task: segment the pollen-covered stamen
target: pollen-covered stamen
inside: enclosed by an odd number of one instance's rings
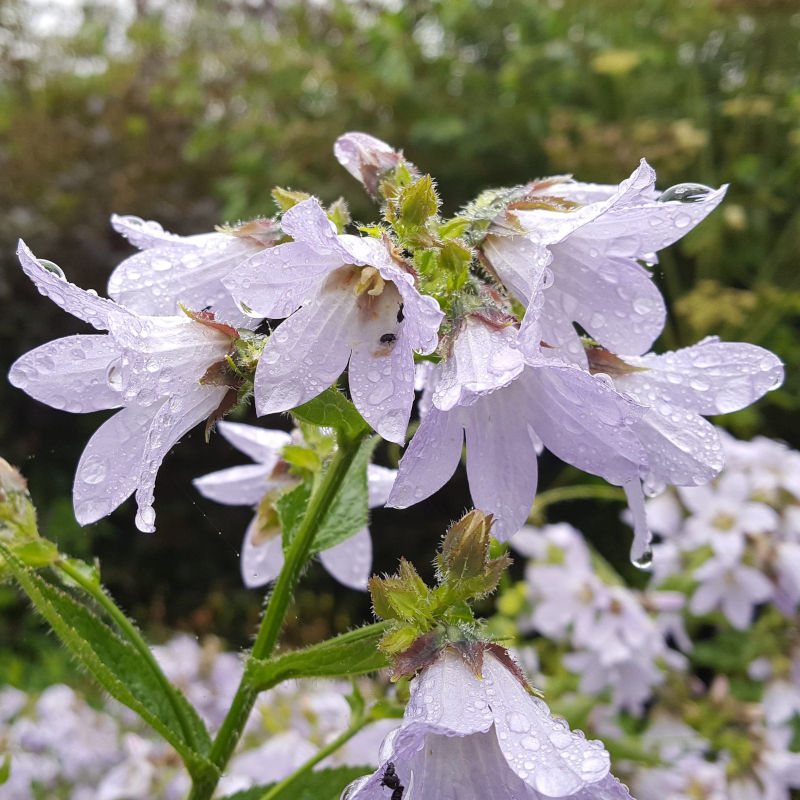
[[[386,282],[375,267],[370,266],[366,266],[361,269],[359,280],[354,289],[354,293],[358,296],[365,293],[371,296],[380,296],[383,292]]]

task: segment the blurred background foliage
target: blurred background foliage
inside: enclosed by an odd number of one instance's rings
[[[448,213],[488,186],[516,184],[542,175],[570,173],[582,180],[617,183],[644,157],[657,169],[661,187],[688,180],[731,187],[722,208],[663,256],[653,275],[670,303],[671,317],[659,348],[683,347],[710,333],[774,349],[787,363],[787,383],[752,409],[718,420],[744,438],[760,432],[800,447],[797,331],[800,297],[800,11],[795,0],[418,0],[257,0],[202,3],[183,0],[5,0],[0,7],[0,321],[2,371],[20,354],[50,339],[85,329],[38,295],[17,266],[13,246],[22,236],[37,254],[60,263],[72,281],[103,294],[108,274],[131,249],[107,225],[112,211],[153,218],[181,235],[207,231],[218,223],[274,213],[269,191],[276,184],[310,191],[329,202],[344,194],[356,220],[371,221],[376,212],[361,189],[331,156],[332,142],[346,130],[364,130],[393,144],[435,177]],[[81,450],[104,415],[69,415],[51,410],[5,384],[0,389],[2,454],[27,474],[44,533],[75,554],[100,556],[105,581],[120,602],[156,638],[170,628],[221,633],[233,648],[246,644],[260,610],[260,594],[240,587],[237,548],[251,512],[205,502],[191,488],[191,477],[242,461],[220,438],[206,446],[196,430],[170,455],[160,473],[156,497],[159,531],[154,537],[135,533],[131,502],[108,519],[82,530],[72,518],[71,479]],[[442,492],[409,511],[379,510],[372,516],[377,570],[389,570],[403,553],[425,568],[445,527],[469,502],[463,474]],[[0,586],[0,678],[16,684],[50,682],[58,669],[13,588]],[[297,598],[289,642],[323,638],[369,616],[368,599],[338,587],[314,566]],[[619,521],[620,505],[554,507],[551,521],[565,516],[594,535],[610,559],[622,562],[630,533]],[[540,483],[545,489],[577,477],[545,456]],[[261,424],[286,427],[286,419],[268,419]],[[379,450],[385,464],[398,454]]]

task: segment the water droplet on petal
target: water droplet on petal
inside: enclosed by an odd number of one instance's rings
[[[638,568],[646,570],[652,566],[653,552],[651,547],[649,547],[637,558],[632,558],[631,563]]]
[[[109,387],[115,391],[121,391],[122,387],[122,371],[120,363],[120,359],[116,359],[109,364],[106,373],[106,379]]]
[[[55,263],[45,259],[37,259],[39,265],[48,271],[54,274],[62,280],[66,280],[66,277],[62,269]]]
[[[530,721],[522,714],[518,712],[512,712],[507,715],[506,720],[510,730],[516,733],[523,733],[530,730]]]
[[[84,463],[81,472],[82,479],[86,484],[96,485],[100,483],[105,479],[107,471],[104,459],[98,456],[94,455],[88,458]]]
[[[658,198],[658,202],[672,202],[689,203],[702,202],[708,194],[712,193],[713,190],[709,187],[698,183],[682,183],[673,186],[664,191]]]

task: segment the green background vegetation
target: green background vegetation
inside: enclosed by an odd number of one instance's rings
[[[371,221],[376,212],[361,189],[331,156],[332,141],[346,130],[364,130],[393,144],[435,177],[448,213],[488,186],[516,184],[542,175],[572,173],[577,179],[614,183],[629,175],[643,155],[657,170],[661,187],[684,181],[731,185],[725,203],[705,223],[663,254],[653,273],[672,310],[660,349],[685,346],[708,334],[768,346],[787,362],[787,383],[752,409],[719,420],[743,437],[761,433],[800,445],[797,328],[800,305],[800,10],[792,0],[500,0],[429,2],[245,2],[103,4],[76,0],[72,13],[48,30],[32,25],[28,1],[6,0],[0,10],[0,369],[43,341],[86,329],[39,296],[15,264],[14,243],[22,236],[39,256],[58,262],[72,281],[103,294],[108,274],[131,250],[107,225],[112,211],[153,218],[182,235],[209,230],[218,223],[274,213],[269,191],[275,184],[311,191],[329,203],[344,194],[356,220]],[[156,491],[159,532],[152,537],[135,532],[131,502],[97,525],[80,530],[72,518],[70,490],[80,450],[105,415],[71,415],[51,410],[5,384],[0,389],[2,454],[27,474],[45,533],[78,555],[99,554],[105,582],[124,607],[154,635],[172,628],[221,633],[234,648],[246,643],[260,609],[260,594],[240,587],[237,552],[250,511],[214,505],[193,492],[190,479],[243,460],[220,438],[207,447],[197,429],[165,460]],[[446,524],[465,509],[468,494],[462,474],[442,492],[410,511],[379,510],[373,515],[377,570],[391,570],[402,553],[426,567]],[[0,587],[0,677],[17,684],[55,678],[64,666],[42,649],[40,631],[11,587]],[[368,599],[341,591],[315,566],[298,597],[290,641],[316,640],[368,617]],[[614,561],[623,561],[630,533],[617,519],[621,506],[583,503],[552,510],[584,526]],[[542,489],[578,477],[544,457]],[[397,455],[383,448],[378,454],[387,464]],[[286,426],[285,418],[261,423]]]

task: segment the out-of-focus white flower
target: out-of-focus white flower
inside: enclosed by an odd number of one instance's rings
[[[299,430],[293,436],[283,431],[270,430],[239,423],[220,422],[217,429],[230,443],[255,460],[255,464],[234,467],[206,475],[193,481],[196,488],[205,496],[218,502],[233,505],[258,505],[268,492],[294,487],[299,480],[289,473],[287,464],[282,458],[282,448],[298,438]],[[261,586],[276,578],[282,568],[284,559],[280,531],[263,531],[258,511],[246,531],[241,553],[241,570],[244,583],[250,588]],[[372,545],[367,526],[333,547],[320,552],[320,560],[330,574],[345,585],[362,591],[366,590],[372,564]],[[385,504],[397,472],[378,465],[369,464],[367,468],[368,505],[371,509]]]

